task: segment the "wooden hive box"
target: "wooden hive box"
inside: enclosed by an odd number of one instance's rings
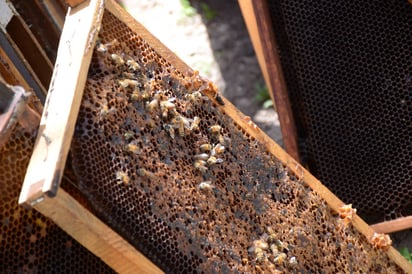
[[[74,238],[118,272],[156,273],[161,272],[216,272],[299,271],[304,270],[338,272],[354,270],[379,272],[390,271],[410,271],[411,267],[388,242],[384,235],[376,235],[370,227],[264,133],[247,117],[220,95],[213,84],[203,79],[179,59],[113,1],[94,0],[83,3],[70,10],[66,18],[53,75],[41,121],[34,151],[26,175],[19,203],[34,208],[51,219]],[[60,187],[61,178],[70,170],[72,187]]]

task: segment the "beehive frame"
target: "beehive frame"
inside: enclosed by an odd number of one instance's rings
[[[123,239],[95,217],[62,189],[58,189],[64,168],[85,83],[88,68],[104,11],[106,9],[147,41],[161,55],[182,72],[188,72],[192,70],[180,60],[139,24],[128,15],[113,1],[88,1],[70,10],[63,31],[59,48],[59,52],[42,119],[34,153],[30,162],[19,203],[31,206],[45,215],[50,217],[60,226],[77,240],[102,259],[118,272],[124,272],[138,269],[142,272],[153,273],[159,270]],[[265,134],[258,129],[249,118],[240,113],[231,103],[221,97],[221,103],[217,104],[223,113],[235,121],[245,133],[251,136],[266,147],[267,151],[278,159],[325,200],[331,209],[337,212],[343,203]],[[356,229],[370,239],[375,232],[361,219],[356,214],[353,218],[353,224]],[[408,271],[408,263],[399,254],[396,250],[391,247],[387,251],[390,258],[404,269]],[[212,101],[216,103],[215,94],[206,94]]]
[[[353,77],[343,77],[342,71],[352,71],[359,66],[339,67],[338,63],[344,59],[349,64],[356,63],[356,59],[360,59],[364,51],[357,51],[354,60],[346,57],[350,55],[348,47],[342,46],[342,55],[332,62],[321,59],[315,65],[308,60],[317,56],[323,56],[327,59],[337,57],[324,52],[326,48],[305,44],[311,39],[303,24],[303,28],[297,31],[298,20],[305,12],[306,8],[300,9],[301,15],[291,8],[294,4],[289,2],[240,0],[239,3],[264,75],[271,75],[270,79],[266,76],[267,85],[272,88],[280,117],[286,117],[280,120],[284,125],[286,131],[296,132],[293,124],[299,125],[298,133],[299,137],[303,164],[313,168],[313,172],[343,200],[352,201],[354,205],[358,207],[358,213],[371,224],[374,229],[386,233],[394,232],[412,227],[412,216],[408,216],[408,206],[409,202],[408,183],[408,170],[400,170],[389,177],[392,169],[383,169],[386,175],[380,175],[379,171],[372,171],[376,164],[370,165],[374,160],[372,156],[364,159],[358,154],[345,153],[351,150],[340,145],[330,145],[326,140],[339,142],[340,138],[332,138],[324,137],[324,142],[319,140],[318,153],[314,152],[313,141],[321,137],[314,137],[317,133],[326,132],[328,125],[344,125],[350,127],[344,120],[326,118],[322,113],[336,113],[326,111],[328,104],[332,109],[339,108],[336,104],[346,105],[336,96],[331,96],[332,100],[322,105],[322,96],[326,96],[325,89],[321,91],[322,81],[329,84],[338,81],[325,74],[315,81],[320,83],[313,91],[305,81],[316,78],[316,69],[324,70],[330,63],[328,71],[335,69],[339,70],[338,79],[348,79]],[[400,29],[409,25],[400,18],[409,18],[410,6],[407,2],[400,5],[388,4],[382,8],[382,14],[375,16],[372,11],[370,16],[342,17],[345,22],[353,22],[357,27],[367,22],[374,28],[364,29],[364,37],[368,37],[367,32],[376,29],[390,28],[394,24],[386,22],[393,19],[398,25],[393,29]],[[385,146],[402,147],[401,143],[409,143],[403,136],[410,136],[402,133],[394,138],[384,138],[378,137],[380,133],[369,135],[365,133],[362,137],[350,137],[357,142],[365,141],[367,147],[375,147],[370,140],[383,140],[377,147],[377,151],[363,152],[368,155],[374,155]],[[337,31],[339,38],[328,38],[328,33],[334,33],[340,27],[330,27],[334,21],[333,17],[324,15],[330,19],[329,23],[321,23],[317,32],[322,34],[320,44],[332,44],[331,40],[338,41],[345,36],[355,35],[355,32],[341,30]],[[370,106],[378,111],[386,112],[390,105],[391,100],[383,102],[382,98],[386,97],[385,92],[381,93],[377,92],[363,101],[377,101]],[[394,166],[398,166],[409,161],[400,155],[407,155],[407,150],[388,150],[397,157],[387,155],[381,156]],[[370,74],[339,86],[334,86],[334,90],[339,90],[344,98],[350,98],[344,86],[359,80],[358,84],[353,85],[359,90],[364,90],[363,83],[368,83]],[[396,122],[390,122],[402,116],[401,110],[392,110],[396,115],[384,122],[374,116],[376,120],[368,121],[368,125],[375,123],[382,125],[391,124],[391,128],[396,128]],[[330,174],[337,174],[345,165],[340,162],[343,158],[354,165],[348,168],[355,168],[359,173],[345,172],[333,178]],[[385,43],[380,44],[381,48],[391,47],[405,48],[398,44],[405,43],[401,38],[398,42],[389,38]],[[371,7],[349,5],[341,9],[351,14],[346,8],[360,9],[365,12],[377,10]],[[304,64],[303,58],[314,66],[303,74],[299,64]],[[323,8],[312,6],[314,17],[310,21],[327,9],[327,4]],[[312,101],[317,110],[311,113],[304,105],[304,100]],[[400,79],[395,81],[401,86],[394,88],[396,96],[402,96],[403,91]],[[389,71],[398,71],[403,62],[390,64]],[[281,107],[286,100],[286,105],[294,105],[293,113],[286,111]],[[375,195],[375,190],[380,184],[385,185],[385,191]],[[353,121],[358,121],[351,127],[355,129],[357,122],[363,120],[362,116],[351,116]],[[399,189],[394,198],[388,198],[392,188]],[[317,114],[327,122],[312,122]],[[350,113],[359,113],[355,102],[351,107]],[[322,154],[325,150],[333,151],[330,158]],[[399,53],[399,60],[408,59],[408,55]],[[304,47],[295,46],[299,40],[303,42]],[[292,126],[285,122],[289,116],[292,122]],[[384,178],[392,178],[389,186]],[[398,127],[393,133],[401,131],[402,126]],[[367,60],[368,65],[375,62],[371,60]],[[330,159],[336,155],[336,162]],[[354,163],[363,163],[359,166],[364,168],[360,168]],[[376,223],[384,218],[386,222]],[[339,131],[331,130],[331,135]],[[366,43],[374,44],[373,39]],[[315,93],[319,95],[314,102]],[[346,142],[346,138],[341,138],[342,142]],[[322,54],[317,55],[318,48]],[[398,144],[391,145],[392,140]],[[395,200],[401,201],[397,206]],[[288,82],[288,90],[284,82]],[[403,159],[396,163],[395,159]],[[352,132],[345,127],[346,132]],[[380,49],[375,52],[384,52]],[[353,155],[352,160],[348,155]],[[277,83],[274,79],[280,79]],[[370,87],[371,91],[376,88]],[[363,150],[359,148],[356,152]],[[286,151],[291,152],[287,147]],[[367,190],[368,186],[372,191]],[[371,174],[367,176],[362,174]]]

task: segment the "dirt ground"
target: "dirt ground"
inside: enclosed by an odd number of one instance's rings
[[[189,1],[179,0],[141,0],[137,1],[129,0],[119,1],[132,16],[133,16],[179,57],[194,69],[199,71],[201,75],[213,81],[219,88],[220,92],[240,110],[254,120],[256,124],[277,142],[282,145],[282,140],[277,113],[273,108],[263,108],[261,103],[255,99],[264,82],[240,9],[236,0],[192,0],[188,6]]]

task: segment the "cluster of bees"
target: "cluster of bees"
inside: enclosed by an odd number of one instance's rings
[[[221,143],[224,143],[224,139],[221,134],[221,126],[217,125],[214,125],[208,128],[208,132],[212,135],[212,140],[218,140],[219,142],[213,145],[209,143],[203,144],[199,147],[201,153],[194,156],[194,165],[195,169],[199,171],[203,174],[209,169],[207,168],[213,165],[222,163],[223,159],[219,157],[225,150],[225,146]]]
[[[257,240],[253,241],[253,244],[248,250],[249,253],[256,262],[260,264],[263,263],[270,262],[277,266],[279,266],[283,264],[287,264],[292,267],[298,264],[297,260],[295,256],[288,256],[289,250],[289,246],[285,244],[276,237],[276,235],[270,227],[267,230],[269,234],[265,233]]]
[[[105,44],[98,42],[96,46],[96,51],[109,58],[116,68],[120,71],[121,75],[117,82],[118,86],[126,92],[129,96],[131,101],[138,101],[143,102],[145,108],[148,113],[155,115],[159,118],[162,123],[162,127],[173,140],[178,136],[183,137],[193,131],[198,131],[202,120],[196,116],[192,118],[187,117],[178,111],[177,106],[177,98],[169,96],[167,92],[155,86],[154,79],[149,80],[143,76],[145,70],[134,59],[122,53],[118,54],[112,49],[120,44],[116,39],[111,42]],[[219,157],[225,150],[224,143],[224,139],[221,133],[221,126],[217,125],[213,125],[208,128],[208,133],[213,145],[208,143],[203,144],[199,147],[200,153],[194,156],[194,160],[193,167],[203,175],[213,165],[222,163],[223,159]],[[209,98],[202,93],[211,92],[216,101],[223,106],[223,100],[218,93],[216,86],[209,82],[205,82],[199,77],[198,72],[194,72],[193,76],[187,81],[186,85],[192,85],[184,97],[187,101],[193,104],[198,104],[203,100]],[[133,138],[133,133],[126,132],[124,138],[129,143],[124,146],[124,150],[136,154],[140,154],[140,149],[135,140],[129,140]],[[116,174],[116,181],[120,184],[129,185],[130,179],[126,172],[119,170]],[[100,116],[104,118],[117,110],[113,107],[110,108],[106,105],[102,105],[100,112]],[[209,192],[213,187],[210,181],[206,181],[199,184],[199,189],[204,192]]]

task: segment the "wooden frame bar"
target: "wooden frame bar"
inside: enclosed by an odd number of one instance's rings
[[[44,101],[46,90],[26,59],[25,59],[23,54],[8,34],[2,30],[0,30],[0,51],[3,56],[3,54],[7,55],[7,59],[12,62],[14,67],[19,71],[18,75],[20,75],[25,79],[22,82],[26,83],[30,86],[24,87],[34,90],[38,98],[42,101]]]
[[[49,217],[75,239],[99,257],[116,271],[122,273],[138,271],[140,273],[162,273],[159,269],[126,241],[88,211],[62,189],[58,190],[66,161],[81,101],[91,57],[105,7],[103,0],[91,0],[69,10],[61,37],[55,68],[47,97],[33,154],[26,175],[19,201],[20,204],[33,207],[44,215]]]
[[[80,243],[91,251],[113,269],[119,273],[145,273],[149,274],[156,273],[162,273],[162,271],[133,247],[109,227],[88,211],[78,202],[66,192],[60,188],[56,197],[52,198],[47,197],[41,202],[35,204],[33,208],[52,219],[58,225]]]
[[[19,15],[15,15],[11,19],[6,28],[7,33],[22,53],[24,57],[32,69],[39,79],[43,87],[47,88],[50,81],[53,69],[53,65],[35,37],[34,36],[31,31],[23,20]]]
[[[24,78],[20,72],[4,50],[0,46],[0,74],[6,83],[10,85],[20,85],[26,90],[31,90],[29,85]]]
[[[279,116],[283,138],[285,143],[285,150],[296,159],[299,160],[299,149],[297,143],[297,132],[288,96],[287,88],[284,80],[277,50],[276,40],[274,36],[270,21],[270,15],[268,11],[267,1],[255,0],[238,0],[244,19],[256,53],[261,69],[268,87],[271,93],[271,96],[275,103]],[[376,228],[383,233],[389,233],[412,228],[412,224],[410,220],[411,216],[397,220],[371,225],[371,227]]]
[[[87,71],[96,38],[98,33],[103,12],[105,8],[136,32],[144,39],[175,67],[183,73],[191,71],[189,67],[172,53],[141,25],[132,18],[118,5],[113,0],[109,0],[105,3],[101,0],[90,0],[69,11],[59,46],[59,52],[52,81],[44,110],[36,143],[26,176],[19,201],[21,205],[31,206],[45,215],[51,218],[70,235],[108,264],[115,270],[119,272],[160,273],[159,269],[132,247],[122,238],[89,212],[59,186],[72,137],[86,79]],[[244,131],[266,147],[268,151],[276,157],[302,180],[325,200],[332,210],[337,211],[344,204],[340,200],[299,164],[296,160],[253,124],[250,119],[242,114],[229,102],[223,98],[224,105],[217,104],[220,109],[242,127]],[[411,265],[391,246],[387,252],[390,258],[406,271],[412,271]],[[375,232],[356,214],[353,218],[353,226],[369,239]],[[208,94],[211,100],[215,101],[214,94]]]
[[[25,203],[39,199],[45,195],[55,196],[65,164],[81,101],[87,73],[91,58],[93,44],[97,36],[104,7],[104,2],[96,0],[73,9],[69,10],[59,45],[58,55],[43,114],[33,156],[28,168],[26,178],[38,183],[36,186],[25,183],[21,192],[20,201]],[[44,170],[54,171],[45,174]]]
[[[383,222],[371,225],[371,229],[372,227],[376,232],[381,233],[391,233],[412,228],[412,216],[409,216],[405,217],[399,218],[392,220]]]
[[[46,91],[49,84],[53,69],[53,65],[39,42],[34,35],[32,31],[27,25],[20,14],[15,9],[11,2],[4,0],[0,0],[0,6],[2,6],[2,16],[7,17],[0,20],[0,26],[2,33],[0,37],[1,45],[7,53],[13,60],[22,72],[24,67],[24,71],[23,74],[26,74],[26,69],[32,80],[37,84],[30,86],[35,90],[38,97],[44,102]],[[15,62],[17,58],[19,62]],[[25,76],[26,80],[29,76]],[[24,1],[23,5],[27,3]]]
[[[272,99],[275,103],[279,118],[285,149],[292,157],[299,161],[299,154],[297,140],[297,132],[285,82],[278,54],[276,50],[276,40],[270,25],[270,15],[269,15],[266,1],[258,0],[238,0],[244,19],[256,53],[258,60]]]

